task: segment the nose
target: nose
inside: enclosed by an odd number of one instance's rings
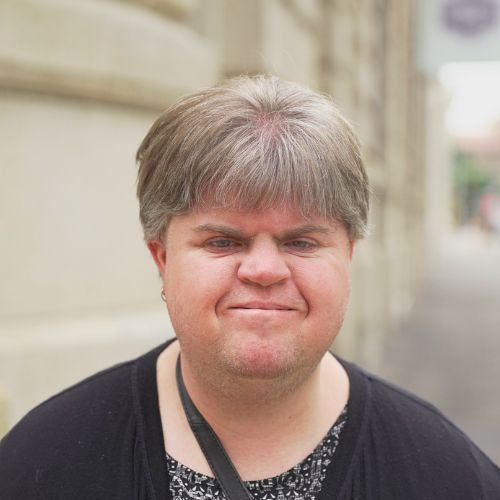
[[[238,277],[241,281],[259,285],[263,287],[268,287],[272,285],[283,281],[290,277],[290,270],[284,256],[274,241],[254,241],[252,245],[246,251],[241,254],[241,261],[238,270]]]

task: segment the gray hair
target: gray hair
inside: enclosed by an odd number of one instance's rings
[[[369,203],[369,189],[358,141],[352,129],[329,98],[296,84],[271,76],[235,77],[219,85],[184,97],[164,112],[155,122],[140,146],[136,156],[139,165],[137,193],[140,205],[140,217],[146,241],[161,239],[172,216],[189,212],[202,206],[242,210],[259,210],[282,205],[293,206],[304,216],[316,215],[344,223],[351,240],[362,238],[366,232]]]

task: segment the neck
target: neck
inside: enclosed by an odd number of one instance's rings
[[[314,423],[314,416],[321,411],[322,373],[325,369],[322,363],[306,373],[302,373],[285,379],[251,379],[243,377],[220,377],[212,373],[207,376],[207,370],[195,371],[181,354],[183,379],[188,393],[200,412],[218,435],[225,440],[246,436],[250,439],[257,435],[276,435],[278,431],[288,434],[288,427],[292,426],[296,429],[308,423]]]
[[[283,381],[246,379],[220,384],[208,375],[201,379],[185,357],[181,355],[183,379],[191,399],[218,436],[243,479],[260,479],[274,476],[291,468],[312,452],[339,416],[347,401],[348,395],[348,379],[343,368],[328,352],[318,365],[301,379],[284,386]],[[175,381],[175,365],[179,351],[178,343],[174,343],[163,354],[159,361],[158,380],[162,424],[171,432],[165,432],[165,450],[186,466],[210,475],[204,467],[204,458],[198,448],[183,412]]]

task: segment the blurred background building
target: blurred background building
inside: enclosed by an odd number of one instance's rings
[[[497,213],[487,224],[498,224],[498,198],[492,186],[499,169],[498,126],[489,137],[472,140],[464,137],[456,149],[443,126],[450,95],[438,81],[434,67],[440,62],[425,60],[436,51],[416,44],[420,18],[434,14],[417,10],[417,0],[112,0],[2,0],[0,7],[0,170],[0,219],[2,239],[0,285],[0,434],[16,421],[33,405],[64,387],[101,368],[144,351],[172,335],[159,294],[160,282],[142,239],[135,196],[135,151],[157,114],[180,96],[232,75],[269,72],[331,94],[359,132],[373,191],[370,238],[360,244],[355,258],[351,306],[335,350],[375,369],[380,363],[387,336],[409,313],[426,263],[438,249],[456,220],[470,220],[477,207]],[[466,197],[454,202],[455,177],[461,175]],[[481,187],[471,194],[471,182]],[[441,0],[435,4],[463,4]]]

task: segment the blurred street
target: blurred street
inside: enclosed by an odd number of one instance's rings
[[[389,339],[387,355],[383,363],[383,376],[433,403],[470,436],[496,463],[500,463],[500,238],[485,234],[471,228],[462,230],[450,239],[443,253],[431,266],[425,276],[411,316]]]

